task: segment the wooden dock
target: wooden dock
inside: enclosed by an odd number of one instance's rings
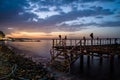
[[[95,56],[100,57],[100,60],[102,60],[102,58],[114,58],[114,55],[116,55],[120,56],[120,38],[101,38],[97,39],[99,38],[93,39],[86,39],[82,38],[84,39],[53,39],[52,44],[52,49],[50,50],[51,58],[51,64],[59,64],[57,63],[61,64],[60,67],[62,66],[64,69],[61,70],[65,71],[69,71],[70,69],[70,65],[75,62],[79,57],[81,60],[82,61],[84,55],[87,55],[89,59],[90,56],[94,57]]]

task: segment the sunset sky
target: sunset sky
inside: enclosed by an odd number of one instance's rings
[[[62,35],[66,35],[71,38],[77,38],[85,36],[88,37],[90,33],[94,33],[95,36],[102,37],[119,37],[120,39],[120,0],[0,0],[0,30],[4,32],[7,36],[8,37],[14,37],[41,38],[52,38],[56,37],[60,34]]]

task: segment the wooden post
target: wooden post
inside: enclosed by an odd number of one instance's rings
[[[91,45],[93,45],[93,39],[91,39]]]
[[[84,55],[82,53],[80,56],[80,69],[82,73],[84,70],[84,64],[83,66],[84,62]]]
[[[87,67],[91,66],[90,65],[90,55],[88,53],[87,58]]]
[[[56,42],[55,46],[57,46],[58,42],[57,44],[57,38],[56,41],[54,42]]]
[[[82,43],[80,39],[80,52],[82,52],[81,45],[82,47]]]
[[[70,40],[70,46],[72,46],[72,40]]]
[[[54,48],[54,38],[53,41],[52,47]]]
[[[75,41],[75,46],[76,44],[76,39]]]
[[[117,43],[117,38],[115,38],[114,43],[115,41],[115,46]]]
[[[101,38],[100,40],[100,47],[101,45]]]
[[[112,53],[110,56],[110,72],[113,73],[114,71],[114,55]]]
[[[83,37],[83,41],[84,39],[83,44],[85,48],[86,43],[86,39],[87,38]]]
[[[111,44],[111,37],[110,39],[110,46]]]
[[[103,56],[102,53],[98,53],[100,54],[100,60],[99,64],[102,65],[103,60]]]
[[[90,73],[90,55],[89,54],[91,53],[88,53],[87,58],[87,73],[88,77]]]
[[[99,39],[97,36],[97,44],[98,46]]]
[[[89,43],[87,39],[86,41],[86,45],[89,45]]]
[[[120,54],[118,54],[118,61],[120,61]]]

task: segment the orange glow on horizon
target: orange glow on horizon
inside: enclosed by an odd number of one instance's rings
[[[46,33],[38,32],[15,32],[13,33],[8,34],[5,36],[9,37],[22,38],[22,37],[31,38],[43,38],[48,35]]]
[[[97,37],[119,37],[118,33],[119,35],[119,28],[117,32],[116,29],[107,27],[105,28],[92,28],[88,29],[90,28],[83,30],[70,32],[68,31],[69,32],[65,31],[67,32],[63,31],[55,31],[57,32],[54,31],[49,33],[43,32],[37,32],[33,31],[35,32],[24,31],[18,32],[20,31],[11,32],[10,34],[6,34],[6,37],[21,38],[46,38],[44,39],[58,38],[58,35],[62,35],[62,37],[63,39],[65,35],[66,36],[69,38],[79,38],[77,39],[82,38],[83,38],[84,35],[86,38],[90,38],[90,33],[94,33],[94,36]],[[109,31],[106,30],[110,29],[109,30]]]
[[[62,32],[58,31],[60,32],[53,32],[49,33],[41,32],[13,32],[9,34],[6,35],[6,37],[20,38],[48,38],[46,39],[53,38],[58,38],[58,35],[62,35],[62,37],[67,36],[70,38],[82,38],[82,37],[87,35],[85,33],[81,33],[81,31],[75,32],[66,32],[60,31]]]
[[[14,33],[7,34],[6,37],[10,37],[19,38],[24,38],[22,37],[29,38],[54,38],[58,36],[59,35],[68,35],[70,33],[68,32],[53,32],[49,33],[39,32],[12,32]]]

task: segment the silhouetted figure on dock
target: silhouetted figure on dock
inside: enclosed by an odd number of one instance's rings
[[[59,39],[61,40],[61,35],[59,35]]]
[[[67,36],[65,36],[65,40],[67,40]]]
[[[99,37],[95,38],[97,39],[97,46],[99,42],[98,43]]]
[[[93,33],[90,34],[91,40],[91,45],[93,45],[93,37],[94,39]]]
[[[62,38],[60,34],[59,36],[59,44],[61,47],[62,43]]]
[[[95,38],[94,37],[92,32],[90,35],[91,39]]]
[[[86,40],[85,36],[83,36],[84,44],[85,45],[86,44]]]
[[[63,44],[65,47],[66,45],[67,36],[65,36]]]
[[[115,45],[119,44],[117,42],[117,38],[115,38]]]

